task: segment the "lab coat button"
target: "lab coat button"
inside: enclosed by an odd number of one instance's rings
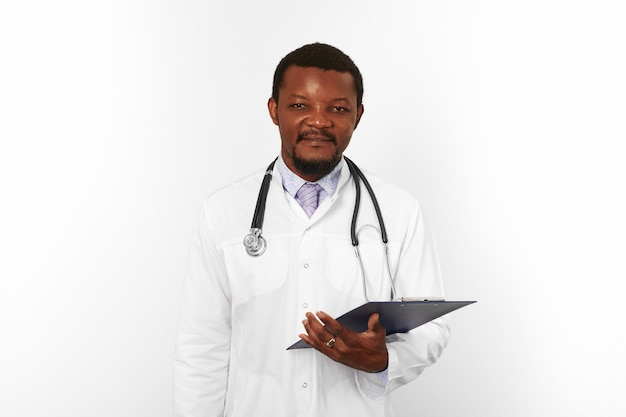
[[[304,303],[302,307],[306,309],[307,307],[308,309],[308,304],[306,303]]]
[[[307,388],[308,385],[305,381],[302,385],[302,388]]]
[[[307,263],[306,263],[303,265],[305,269],[308,269],[309,268],[309,264]]]

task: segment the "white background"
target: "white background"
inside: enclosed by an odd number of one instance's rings
[[[397,416],[624,416],[626,379],[624,327],[626,286],[625,114],[626,110],[625,10],[620,1],[394,1],[384,2],[348,1],[77,1],[2,2],[0,14],[0,416],[166,417],[171,413],[171,363],[180,293],[193,226],[203,197],[216,188],[266,164],[278,151],[279,137],[266,112],[273,71],[281,56],[307,42],[324,41],[340,47],[355,60],[364,74],[366,112],[347,154],[367,169],[405,186],[420,198],[438,241],[448,299],[479,299],[478,303],[451,315],[452,339],[439,363],[396,394]]]

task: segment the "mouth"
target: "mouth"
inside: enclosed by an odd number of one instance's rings
[[[327,142],[334,142],[332,139],[324,137],[316,137],[308,136],[306,137],[300,137],[298,141],[308,141]]]
[[[319,142],[329,142],[336,143],[336,138],[332,134],[325,132],[306,132],[299,135],[297,141],[298,142],[306,140],[306,141]]]

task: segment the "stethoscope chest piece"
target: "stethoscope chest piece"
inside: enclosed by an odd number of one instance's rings
[[[255,257],[262,255],[265,251],[267,246],[266,241],[261,235],[262,230],[259,228],[251,228],[250,233],[245,236],[243,242],[245,248],[248,255]]]

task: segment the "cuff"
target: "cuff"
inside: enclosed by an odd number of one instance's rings
[[[373,400],[379,400],[385,396],[389,373],[388,368],[378,373],[370,373],[362,371],[356,371],[356,381],[359,391],[365,396]]]

